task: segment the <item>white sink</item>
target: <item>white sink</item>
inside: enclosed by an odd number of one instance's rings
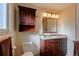
[[[47,35],[39,37],[44,40],[51,39],[63,38],[67,38],[67,36],[65,35]]]

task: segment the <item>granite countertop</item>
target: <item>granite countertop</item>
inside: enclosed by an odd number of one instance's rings
[[[10,33],[0,33],[0,42],[12,36],[11,35]]]
[[[66,35],[46,35],[39,37],[43,40],[54,39],[64,38],[68,38],[67,37]]]

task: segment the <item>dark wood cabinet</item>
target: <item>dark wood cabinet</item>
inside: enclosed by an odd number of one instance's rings
[[[62,38],[58,39],[51,39],[45,40],[41,40],[40,45],[41,43],[40,48],[40,55],[43,56],[62,56],[66,55],[67,49],[67,39],[65,38]]]
[[[79,41],[75,41],[74,44],[74,56],[79,56]]]
[[[20,18],[19,26],[19,30],[20,32],[25,31],[35,31],[35,17],[36,9],[25,7],[21,6],[17,6],[19,7],[19,17],[20,15],[19,20]]]
[[[11,41],[11,37],[10,37],[6,39],[4,39],[1,41],[0,42],[0,56],[12,56],[12,48]]]

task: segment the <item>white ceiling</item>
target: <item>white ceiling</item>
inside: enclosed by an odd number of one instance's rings
[[[73,3],[31,3],[29,4],[40,8],[48,9],[56,11],[60,11],[65,8],[72,4]]]

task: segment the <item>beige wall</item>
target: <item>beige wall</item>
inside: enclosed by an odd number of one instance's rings
[[[75,37],[76,35],[76,40],[79,40],[79,3],[77,3],[76,6],[76,28],[75,32],[76,30]]]
[[[68,42],[67,40],[68,44],[67,42],[67,55],[73,55],[74,50],[73,49],[74,47],[73,40],[75,40],[75,4],[74,4],[70,6],[61,11],[60,16],[59,23],[60,21],[59,26],[60,24],[59,28],[60,26],[59,31],[59,33],[62,34],[67,35],[68,39],[67,38]]]

